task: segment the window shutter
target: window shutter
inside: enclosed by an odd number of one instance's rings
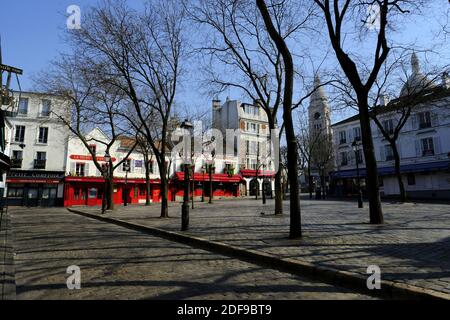
[[[442,153],[440,137],[436,137],[433,139],[435,154],[438,155]]]
[[[411,114],[411,121],[410,119],[411,126],[411,130],[417,130],[418,128],[418,123],[417,116],[418,118],[417,114],[413,114],[412,116]]]
[[[76,164],[75,162],[71,162],[70,165],[70,173],[71,175],[75,175],[76,173]]]
[[[422,155],[421,144],[420,140],[416,140],[415,142],[416,156],[419,157]]]
[[[385,153],[385,146],[380,146],[380,161],[384,161],[386,160]]]
[[[88,177],[90,176],[89,171],[89,163],[85,163],[85,176]]]

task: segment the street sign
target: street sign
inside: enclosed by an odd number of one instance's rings
[[[15,73],[21,75],[23,74],[23,70],[10,66],[1,64],[0,66],[0,70],[3,71]]]

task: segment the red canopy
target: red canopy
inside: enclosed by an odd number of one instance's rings
[[[258,174],[256,174],[257,172],[256,170],[245,169],[241,169],[240,172],[243,177],[256,177],[256,175],[258,175],[258,177],[264,178],[269,177],[273,177],[275,176],[275,172],[273,171],[259,170],[258,169]]]
[[[224,182],[235,183],[239,183],[242,181],[242,177],[239,175],[234,175],[230,176],[227,174],[213,174],[212,177],[212,181],[215,182]],[[204,173],[194,173],[194,181],[209,181],[209,175],[208,173],[202,174]],[[177,172],[175,176],[176,180],[184,180],[184,172]]]

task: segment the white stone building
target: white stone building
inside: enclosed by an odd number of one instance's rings
[[[7,195],[9,205],[38,206],[54,206],[63,204],[64,176],[66,166],[68,131],[64,124],[59,120],[56,114],[61,114],[69,110],[67,101],[58,96],[32,92],[21,92],[17,110],[13,110],[8,119],[12,127],[12,136],[10,148],[11,170],[7,178],[8,188]],[[15,92],[15,98],[19,99],[19,95]]]
[[[267,194],[272,195],[274,188],[274,183],[273,179],[275,172],[275,166],[271,151],[270,141],[271,135],[269,127],[267,114],[256,100],[253,104],[243,103],[239,101],[226,99],[228,100],[222,105],[220,100],[213,100],[213,128],[220,130],[225,138],[227,130],[235,130],[237,139],[234,144],[234,155],[226,155],[231,158],[236,155],[239,166],[238,171],[245,180],[246,184],[242,186],[241,195],[254,196],[256,192],[261,193],[262,187],[262,182],[266,183],[266,189]]]
[[[400,93],[400,98],[393,101],[380,109],[380,121],[384,126],[385,130],[392,130],[398,116],[396,109],[396,104],[400,103],[407,93],[416,93],[422,83],[426,83],[429,88],[423,101],[412,108],[412,113],[402,130],[397,141],[404,184],[409,198],[450,199],[450,89],[448,75],[444,74],[441,83],[423,82],[427,79],[420,71],[418,59],[415,53],[412,58],[413,73]],[[355,193],[356,163],[355,155],[351,145],[354,140],[360,141],[361,134],[358,115],[339,122],[333,125],[336,160],[336,171],[332,173],[335,194],[346,195]],[[381,186],[381,194],[385,196],[395,196],[400,194],[398,182],[394,174],[394,159],[392,149],[374,122],[372,121],[371,125]],[[361,176],[365,177],[365,161],[361,151],[358,162],[361,169]]]

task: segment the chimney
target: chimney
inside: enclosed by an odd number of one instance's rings
[[[450,78],[448,72],[443,72],[442,77],[442,86],[446,89],[450,89]]]

